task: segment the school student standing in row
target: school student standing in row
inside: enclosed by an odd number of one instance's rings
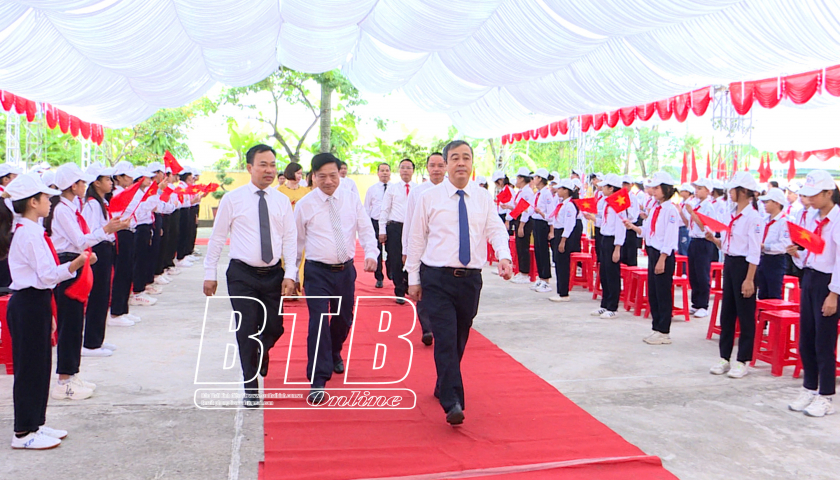
[[[686,183],[677,187],[677,192],[680,198],[678,209],[681,215],[681,224],[679,228],[679,246],[678,253],[681,255],[688,255],[689,245],[690,240],[689,233],[689,221],[688,217],[684,212],[686,206],[690,206],[694,204],[694,187],[687,183]]]
[[[711,284],[711,263],[719,258],[718,250],[714,243],[706,238],[705,226],[697,213],[704,215],[716,220],[718,219],[712,199],[711,192],[714,188],[713,180],[703,178],[692,183],[695,190],[695,201],[693,205],[687,205],[681,213],[687,218],[689,227],[688,266],[688,274],[691,291],[690,313],[696,318],[706,318],[709,314],[709,304]]]
[[[602,318],[613,318],[617,316],[621,285],[620,261],[621,249],[626,237],[626,228],[624,224],[626,217],[623,213],[617,213],[605,200],[600,232],[601,238],[599,275],[602,289],[602,300],[599,308],[591,312],[591,316],[598,316]],[[622,189],[622,180],[615,174],[608,174],[601,183],[604,199]]]
[[[638,264],[638,250],[640,246],[639,238],[636,232],[629,228],[626,233],[625,243],[622,248],[621,259],[622,264],[635,268]],[[637,195],[631,192],[634,183],[631,175],[625,175],[622,179],[623,188],[628,191],[630,200],[630,207],[626,210],[625,214],[632,224],[639,224],[641,210],[639,200]]]
[[[719,239],[707,232],[707,239],[715,243],[725,256],[723,268],[723,294],[720,317],[721,331],[719,342],[720,360],[710,368],[710,373],[720,375],[728,372],[730,378],[741,378],[749,373],[746,365],[752,358],[755,329],[755,316],[756,300],[755,275],[760,260],[761,248],[761,241],[764,225],[756,207],[756,200],[753,193],[760,189],[753,177],[747,172],[737,172],[727,186],[733,206],[729,214],[728,231],[724,231]],[[740,334],[737,358],[734,364],[730,364],[737,321],[740,325]]]
[[[516,182],[517,191],[512,203],[515,209],[522,200],[526,201],[530,206],[515,218],[508,214],[507,217],[510,222],[515,233],[515,243],[519,273],[511,280],[512,283],[521,284],[530,283],[530,253],[531,237],[534,222],[531,217],[533,210],[534,199],[535,195],[530,185],[532,179],[530,171],[525,167],[521,167],[517,173]]]
[[[679,235],[679,215],[676,207],[671,201],[675,191],[673,178],[666,172],[656,172],[647,185],[655,202],[641,228],[632,224],[628,219],[625,224],[626,228],[635,231],[644,237],[648,259],[648,298],[652,319],[652,333],[642,340],[651,345],[671,344],[670,329],[672,320],[673,298],[672,287],[675,268],[675,255],[678,249]]]
[[[756,275],[756,284],[758,299],[782,299],[784,290],[784,276],[787,270],[788,256],[786,252],[787,247],[791,244],[789,231],[783,210],[787,207],[787,201],[783,192],[777,188],[772,188],[764,195],[757,198],[764,204],[768,215],[765,221],[761,246],[761,258]]]
[[[807,199],[812,209],[806,220],[806,228],[825,242],[823,253],[817,254],[793,245],[787,250],[791,255],[803,261],[804,269],[801,285],[800,312],[800,337],[799,348],[804,374],[803,389],[798,398],[789,405],[790,410],[803,412],[810,417],[821,417],[835,413],[833,398],[836,388],[836,352],[839,314],[837,306],[840,289],[840,262],[837,257],[840,253],[840,191],[830,174],[822,169],[809,172],[803,187],[799,191],[800,196]]]
[[[563,179],[557,185],[557,195],[559,202],[549,219],[552,223],[549,235],[551,239],[551,247],[553,254],[557,287],[557,296],[548,299],[554,302],[567,302],[571,300],[569,293],[570,271],[570,255],[581,250],[582,221],[578,217],[578,210],[572,200],[579,197],[571,179]]]
[[[129,313],[129,300],[133,278],[135,241],[134,240],[134,230],[130,225],[129,228],[115,232],[115,254],[110,309],[110,316],[107,322],[107,326],[121,327],[132,326],[141,320],[139,316]],[[120,162],[115,165],[113,197],[118,195],[133,184],[132,172],[134,167],[128,162]],[[115,218],[124,217],[129,220],[135,205],[131,202],[123,212],[115,212]]]
[[[549,232],[550,228],[547,216],[553,212],[554,204],[553,195],[547,183],[554,178],[545,168],[538,168],[534,174],[534,185],[537,190],[533,206],[534,211],[532,215],[533,221],[534,251],[538,274],[538,279],[530,288],[539,293],[546,293],[551,292],[550,282],[551,278],[551,262],[549,240]]]
[[[51,335],[53,327],[52,290],[60,283],[73,278],[89,257],[92,264],[97,263],[95,254],[84,253],[72,261],[60,265],[52,243],[39,222],[50,213],[52,204],[48,198],[61,193],[45,186],[35,174],[20,176],[6,187],[4,195],[12,201],[14,210],[21,216],[9,250],[9,265],[13,280],[10,287],[14,292],[9,301],[7,309],[7,321],[12,339],[13,360],[15,365],[13,390],[14,416],[14,433],[11,444],[14,449],[47,449],[57,447],[68,432],[46,427],[46,410],[50,393],[50,371],[52,362]]]

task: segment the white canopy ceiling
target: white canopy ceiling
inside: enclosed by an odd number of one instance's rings
[[[51,0],[3,0],[0,4],[0,89],[57,106],[86,120],[117,128],[144,120],[159,108],[180,106],[200,97],[216,82],[239,87],[261,80],[281,64],[300,71],[321,72],[340,67],[360,90],[386,93],[400,88],[423,109],[447,112],[457,127],[466,134],[481,137],[533,128],[566,116],[604,111],[654,101],[706,85],[790,74],[840,63],[840,0]]]

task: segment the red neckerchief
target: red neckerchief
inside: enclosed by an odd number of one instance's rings
[[[659,204],[654,208],[653,216],[652,214],[651,229],[651,236],[655,235],[656,230],[656,226],[657,222],[662,206],[663,205]]]
[[[822,231],[824,226],[829,223],[830,220],[827,215],[826,217],[819,221],[813,233],[821,237]],[[809,250],[802,265],[807,265],[807,261],[811,253]]]
[[[730,222],[728,226],[728,231],[726,241],[726,248],[727,252],[731,241],[732,232],[732,228],[734,224],[743,214],[743,209],[741,213],[740,213],[736,216],[732,217]]]

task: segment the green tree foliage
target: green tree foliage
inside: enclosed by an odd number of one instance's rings
[[[248,123],[240,126],[234,118],[230,117],[227,120],[227,128],[229,137],[227,142],[209,142],[211,146],[224,152],[223,157],[214,165],[214,169],[222,171],[228,169],[245,170],[246,160],[245,154],[250,147],[256,144],[265,142],[268,136]]]

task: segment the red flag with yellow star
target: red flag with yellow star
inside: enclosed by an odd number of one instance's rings
[[[822,253],[825,247],[825,241],[821,236],[802,227],[792,222],[788,222],[788,225],[791,241],[817,255]]]
[[[519,218],[520,215],[530,207],[530,203],[524,199],[520,199],[515,208],[511,212],[510,214],[513,219]]]
[[[630,207],[631,203],[628,191],[622,188],[617,191],[611,195],[606,198],[607,203],[616,213],[620,213],[626,210]]]
[[[579,211],[588,213],[597,214],[597,200],[593,197],[587,197],[589,198],[577,199],[572,199],[573,202],[577,207]]]

